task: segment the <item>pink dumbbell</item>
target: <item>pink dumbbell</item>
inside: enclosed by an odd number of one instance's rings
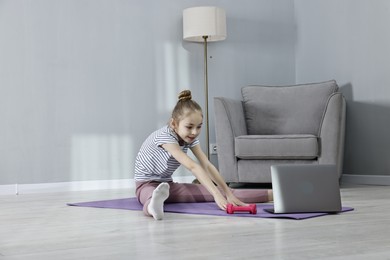
[[[227,204],[227,208],[226,210],[228,214],[232,214],[236,212],[248,212],[252,214],[257,214],[257,209],[256,204],[250,204],[247,206],[235,206],[232,204]]]

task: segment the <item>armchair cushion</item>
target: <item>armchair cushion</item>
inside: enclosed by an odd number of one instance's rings
[[[235,156],[240,159],[314,159],[318,157],[318,140],[316,136],[312,135],[247,135],[243,136],[239,136],[235,138]]]
[[[338,87],[335,81],[331,80],[326,82],[306,84],[293,86],[280,86],[276,87],[258,86],[250,86],[242,88],[243,102],[248,135],[260,135],[299,134],[307,134],[318,135],[320,123],[329,97],[333,92],[337,91]]]

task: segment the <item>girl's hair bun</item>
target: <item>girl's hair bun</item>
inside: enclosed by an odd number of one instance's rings
[[[173,121],[177,122],[177,123],[189,114],[189,113],[198,112],[202,113],[202,110],[198,103],[192,99],[191,91],[189,90],[185,90],[180,92],[178,96],[178,100],[172,112],[172,117]]]
[[[178,96],[178,100],[181,101],[191,100],[192,98],[191,91],[189,90],[184,90],[180,92]]]

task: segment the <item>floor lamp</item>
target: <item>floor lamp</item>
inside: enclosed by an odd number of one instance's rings
[[[209,160],[210,158],[209,125],[208,94],[208,79],[207,56],[207,42],[221,41],[226,39],[226,14],[223,8],[208,6],[203,6],[201,7],[194,7],[183,10],[183,39],[187,41],[204,43],[204,81],[205,103],[205,107],[204,112],[206,120],[206,153]]]

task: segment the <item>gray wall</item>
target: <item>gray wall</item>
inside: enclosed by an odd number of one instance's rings
[[[390,1],[382,0],[373,1],[363,0],[329,0],[325,1],[315,0],[295,0],[295,12],[297,24],[296,65],[296,82],[302,82],[321,81],[333,78],[337,80],[347,100],[347,126],[344,168],[343,172],[347,174],[366,175],[390,175],[390,139],[388,134],[390,127],[390,28]]]
[[[202,44],[182,42],[182,10],[187,7],[203,5],[216,5],[227,9],[228,37],[224,42],[211,43],[209,47],[209,71],[210,105],[213,96],[225,96],[239,98],[241,87],[248,84],[289,84],[295,82],[295,50],[296,32],[294,17],[294,2],[289,0],[280,1],[254,0],[237,1],[129,0],[0,0],[0,184],[57,182],[67,181],[132,178],[134,159],[141,144],[148,134],[166,122],[176,101],[176,95],[181,89],[190,88],[195,98],[203,106],[203,53]],[[211,106],[211,142],[215,141],[212,104]]]

